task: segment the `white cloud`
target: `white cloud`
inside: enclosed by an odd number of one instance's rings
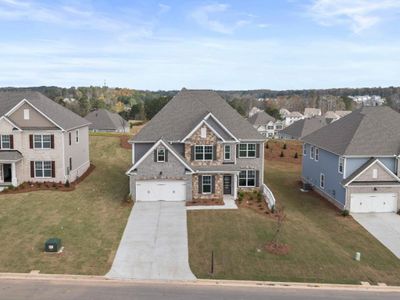
[[[158,5],[159,9],[159,13],[162,14],[169,12],[171,8],[170,6],[162,3],[159,3]]]
[[[314,19],[319,23],[326,26],[340,25],[345,24],[355,33],[359,33],[376,25],[392,14],[400,13],[400,0],[313,0],[313,4],[309,6],[309,12]]]
[[[209,30],[214,31],[219,33],[228,34],[232,33],[234,29],[234,26],[230,26],[225,24],[221,21],[214,18],[213,19],[213,15],[220,13],[226,12],[229,7],[230,6],[226,4],[217,3],[213,4],[206,5],[196,8],[194,12],[191,15],[194,20],[200,25],[205,28]]]

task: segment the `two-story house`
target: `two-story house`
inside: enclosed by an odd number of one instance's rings
[[[304,182],[312,185],[315,190],[341,209],[345,209],[351,212],[396,212],[400,207],[400,195],[399,160],[400,144],[400,114],[388,107],[364,107],[304,137],[302,177]]]
[[[248,120],[258,132],[267,138],[274,138],[278,136],[279,132],[279,131],[283,129],[284,122],[276,119],[264,111],[260,111],[250,116],[249,117]]]
[[[90,165],[89,156],[89,147],[88,128],[89,122],[43,95],[37,92],[27,91],[13,91],[11,92],[0,92],[0,187],[12,185],[17,186],[24,182],[40,182],[47,181],[60,182],[73,181],[84,173]]]
[[[132,166],[127,173],[130,178],[130,191],[132,198],[138,201],[179,201],[197,199],[222,199],[226,196],[236,198],[238,189],[250,190],[261,187],[263,183],[264,145],[265,138],[261,135],[239,114],[223,99],[215,91],[205,90],[189,90],[183,89],[131,140],[132,146]]]

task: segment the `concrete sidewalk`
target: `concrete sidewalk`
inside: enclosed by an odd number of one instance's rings
[[[194,280],[195,278],[189,267],[188,254],[188,241],[185,202],[169,202],[160,201],[156,202],[137,202],[134,207],[131,213],[111,269],[105,277],[117,279],[143,279],[148,280],[152,279],[161,280]]]

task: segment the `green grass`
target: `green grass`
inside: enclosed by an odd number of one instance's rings
[[[284,210],[287,217],[282,229],[281,241],[289,245],[291,251],[285,256],[276,256],[265,251],[257,252],[271,240],[276,228],[276,222],[273,218],[262,215],[245,208],[235,211],[193,211],[188,213],[189,246],[190,266],[197,277],[204,278],[314,282],[345,283],[358,283],[364,280],[372,283],[383,282],[390,284],[400,284],[400,261],[396,257],[350,217],[345,218],[339,215],[338,211],[314,193],[300,193],[298,184],[300,169],[299,165],[282,162],[266,161],[266,181]],[[215,273],[210,275],[211,255],[213,250],[215,258]],[[362,253],[361,262],[357,262],[352,258],[357,250]]]
[[[120,141],[118,137],[90,136],[91,160],[96,167],[92,174],[80,183],[73,192],[43,191],[10,195],[5,194],[0,196],[0,272],[28,272],[35,269],[45,273],[91,274],[101,275],[106,273],[110,267],[131,209],[123,200],[129,193],[128,177],[124,174],[130,163],[130,151],[120,148]],[[65,247],[64,254],[46,254],[42,252],[45,240],[51,237],[57,237],[61,238]]]

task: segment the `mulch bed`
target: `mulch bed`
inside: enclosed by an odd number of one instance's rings
[[[288,162],[298,164],[302,164],[302,143],[297,141],[272,140],[269,140],[265,145],[264,156],[266,160],[272,160],[277,161]],[[281,156],[282,151],[284,156],[282,158]],[[283,149],[285,144],[286,144],[286,149]],[[296,152],[297,154],[297,158],[295,158]]]
[[[11,189],[7,189],[3,190],[0,194],[14,194],[31,192],[38,191],[58,191],[67,192],[75,190],[76,186],[80,183],[92,173],[95,167],[92,163],[87,171],[81,176],[76,180],[68,186],[60,182],[25,182],[17,187]]]
[[[222,199],[198,199],[196,200],[188,201],[186,202],[186,206],[209,206],[220,205],[224,205],[224,203]]]
[[[245,193],[244,197],[242,201],[237,200],[236,202],[239,208],[247,208],[264,215],[268,215],[272,213],[271,212],[267,204],[264,199],[261,199],[261,201],[252,195],[254,193],[250,192],[249,193]]]
[[[274,242],[269,242],[271,243],[266,244],[264,248],[267,252],[277,255],[286,255],[289,253],[289,249],[290,250],[288,245]]]

